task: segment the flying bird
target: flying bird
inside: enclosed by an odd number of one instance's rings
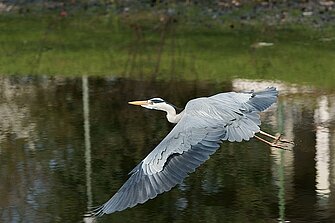
[[[153,109],[165,111],[167,120],[172,123],[177,123],[169,134],[129,173],[130,177],[118,191],[104,204],[92,211],[93,216],[100,216],[133,207],[138,204],[142,204],[149,199],[153,199],[159,194],[168,191],[173,187],[180,183],[199,166],[207,160],[220,146],[223,141],[236,142],[247,141],[251,138],[254,137],[274,147],[285,148],[277,143],[280,142],[287,143],[288,141],[261,131],[259,127],[261,123],[259,113],[270,107],[277,100],[278,92],[275,87],[269,87],[262,91],[256,92],[252,91],[238,93],[234,92],[220,93],[210,97],[203,97],[194,99],[189,101],[182,112],[177,113],[176,107],[160,98],[154,98],[143,101],[137,101],[129,102],[129,104],[141,106],[148,109]],[[270,142],[254,134],[259,133],[276,140],[274,142]]]

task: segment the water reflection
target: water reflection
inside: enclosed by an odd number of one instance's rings
[[[329,189],[329,161],[330,157],[329,132],[329,128],[327,125],[328,120],[329,122],[328,99],[325,95],[318,98],[318,102],[317,108],[315,111],[314,116],[316,127],[316,173],[317,171],[316,182],[317,182],[316,187],[318,194],[321,197],[328,198],[330,190]]]
[[[91,155],[91,145],[90,134],[89,105],[89,87],[87,75],[82,77],[83,105],[83,110],[84,126],[85,148],[85,156],[86,178],[86,183],[87,205],[87,211],[89,211],[92,207],[92,181],[91,177],[92,173],[91,162],[92,162]],[[84,216],[84,222],[94,222],[92,217],[90,216]]]
[[[292,86],[277,82],[238,80],[219,83],[194,81],[154,82],[127,80],[108,78],[87,78],[29,77],[25,78],[13,77],[0,77],[0,195],[0,221],[7,222],[83,221],[83,215],[89,207],[100,204],[110,197],[125,182],[128,173],[169,131],[173,126],[165,121],[163,113],[128,106],[127,101],[159,96],[181,107],[191,98],[212,94],[223,91],[253,89],[263,88],[272,85],[277,86],[282,94],[278,103],[267,112],[262,115],[263,129],[269,132],[284,132],[286,137],[296,141],[292,152],[271,149],[255,140],[239,143],[224,143],[223,147],[181,185],[151,201],[132,209],[103,218],[101,222],[138,222],[138,218],[143,222],[201,222],[257,222],[262,221],[321,222],[332,222],[335,216],[334,187],[334,172],[335,98],[334,92],[320,94],[318,90],[308,87]],[[86,222],[94,220],[85,218]]]

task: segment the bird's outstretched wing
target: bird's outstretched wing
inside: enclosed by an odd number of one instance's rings
[[[183,179],[191,173],[204,162],[220,147],[220,143],[224,140],[235,141],[249,140],[259,129],[260,122],[258,113],[268,107],[277,100],[277,90],[273,88],[269,88],[264,91],[256,93],[223,93],[207,98],[200,98],[192,100],[186,105],[183,116],[174,128],[149,155],[130,172],[131,176],[113,197],[97,209],[93,211],[94,215],[100,216],[104,214],[108,214],[141,204],[172,188],[183,181]]]
[[[254,91],[241,93],[232,92],[216,94],[216,95],[210,97],[210,98],[221,101],[222,103],[227,104],[234,105],[240,107],[237,109],[242,109],[250,111],[256,111],[260,112],[263,111],[269,107],[276,101],[278,96],[278,92],[275,87],[269,87],[263,91],[255,92]]]

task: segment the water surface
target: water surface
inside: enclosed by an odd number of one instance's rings
[[[90,207],[101,204],[111,197],[126,180],[128,172],[154,148],[174,126],[166,121],[164,113],[127,105],[128,101],[159,96],[179,107],[183,107],[187,101],[195,97],[211,95],[222,91],[260,89],[273,85],[280,89],[279,102],[261,116],[263,130],[271,133],[282,132],[296,143],[290,152],[270,148],[266,145],[253,139],[248,142],[236,143],[225,142],[217,152],[181,184],[167,193],[134,208],[103,217],[98,222],[303,222],[335,222],[335,146],[335,92],[324,91],[310,87],[292,86],[274,82],[242,80],[222,82],[187,81],[155,82],[108,78],[13,77],[0,77],[0,222],[88,222],[94,220],[83,216]]]

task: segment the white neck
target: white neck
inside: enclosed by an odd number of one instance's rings
[[[181,113],[177,114],[175,108],[172,106],[168,104],[164,103],[164,104],[162,103],[159,108],[159,110],[165,111],[167,114],[166,116],[168,121],[172,123],[178,123],[182,116]]]
[[[168,121],[172,123],[178,123],[180,121],[181,117],[181,113],[177,114],[176,115],[176,111],[175,114],[169,114],[168,112],[166,116]]]

